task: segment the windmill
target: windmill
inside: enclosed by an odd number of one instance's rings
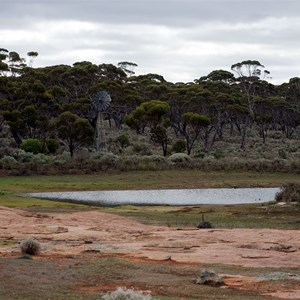
[[[98,91],[92,102],[93,105],[97,113],[97,117],[95,135],[95,147],[97,152],[105,151],[106,149],[105,134],[104,130],[103,117],[103,112],[110,106],[111,98],[108,92],[104,91]]]

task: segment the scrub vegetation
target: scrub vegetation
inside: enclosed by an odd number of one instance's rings
[[[268,82],[269,71],[257,60],[247,60],[231,65],[231,71],[215,70],[205,76],[188,83],[168,83],[160,74],[148,74],[136,76],[128,71],[134,63],[124,62],[117,65],[105,64],[96,65],[89,61],[75,62],[72,66],[64,65],[49,66],[41,68],[26,65],[25,59],[15,52],[0,47],[0,173],[8,175],[59,174],[93,174],[103,171],[159,170],[190,169],[213,171],[249,171],[299,173],[300,169],[300,126],[299,77],[291,78],[288,83],[277,85]],[[101,126],[98,126],[98,112],[95,106],[95,95],[100,91],[107,91],[112,100],[102,113]],[[95,139],[96,132],[101,133],[102,139],[101,143]],[[101,145],[98,152],[94,151],[96,144]]]

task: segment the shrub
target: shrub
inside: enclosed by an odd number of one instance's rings
[[[197,151],[194,155],[195,158],[198,158],[203,159],[205,157],[205,153],[202,151]]]
[[[182,163],[191,162],[191,157],[188,155],[184,153],[176,153],[172,155],[168,158],[168,160],[173,163]]]
[[[16,159],[10,156],[4,156],[0,161],[0,165],[2,169],[9,170],[10,170],[16,167],[18,163],[17,163]]]
[[[279,148],[278,153],[279,158],[286,159],[288,158],[287,153],[284,149],[280,149]]]
[[[292,183],[290,183],[283,187],[282,187],[280,191],[276,194],[275,199],[276,201],[295,202],[300,203],[300,184]]]
[[[123,134],[121,135],[116,138],[116,142],[119,143],[122,149],[129,146],[130,144],[129,138],[127,134]]]
[[[225,157],[225,155],[223,151],[219,150],[218,150],[214,152],[213,155],[216,159],[220,159]]]
[[[186,149],[186,144],[184,140],[181,139],[176,141],[175,142],[172,147],[172,151],[176,153],[181,153],[185,151]]]
[[[151,295],[147,294],[144,294],[144,293],[140,291],[136,291],[132,289],[128,289],[118,288],[117,290],[110,293],[108,293],[102,296],[102,299],[105,300],[150,300],[152,299]]]
[[[20,148],[26,152],[30,152],[34,154],[41,153],[43,150],[43,146],[40,140],[36,139],[30,139],[23,141],[20,147]]]
[[[38,241],[32,238],[29,238],[25,240],[21,243],[21,250],[22,254],[37,255],[40,253],[40,245]]]
[[[46,145],[47,150],[49,154],[56,154],[60,146],[59,142],[55,139],[47,139],[45,143]]]
[[[158,155],[148,155],[150,156],[145,156],[144,159],[146,161],[154,162],[159,163],[165,163],[165,161],[166,161],[164,156]]]
[[[119,157],[116,162],[116,167],[117,169],[122,171],[137,170],[139,165],[140,157],[135,155],[131,156]]]
[[[38,165],[42,165],[48,163],[48,158],[50,157],[48,157],[44,154],[42,153],[40,153],[36,155],[35,154],[32,161]]]
[[[152,155],[152,153],[150,148],[148,144],[134,144],[133,147],[133,152],[143,155]]]
[[[99,153],[93,153],[90,160],[89,161],[90,165],[90,169],[94,171],[105,170],[111,170],[116,168],[116,163],[119,157],[116,155],[112,153],[107,153],[103,154]]]
[[[13,156],[16,150],[15,148],[11,147],[6,147],[2,144],[0,147],[0,158],[3,158],[5,156]],[[2,140],[1,141],[2,143]]]
[[[31,162],[33,160],[34,156],[35,155],[31,152],[28,152],[22,151],[19,156],[18,159],[19,162],[24,163]]]

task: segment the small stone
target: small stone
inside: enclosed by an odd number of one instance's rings
[[[166,256],[164,260],[169,261],[173,260],[172,259],[171,256]]]
[[[220,286],[224,284],[224,280],[222,276],[219,275],[215,272],[212,270],[204,269],[202,270],[201,271],[200,276],[197,280],[196,278],[196,284],[201,284],[213,286]]]

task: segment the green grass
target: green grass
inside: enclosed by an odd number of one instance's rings
[[[17,245],[16,244],[16,242],[12,241],[0,241],[0,247],[4,247]]]
[[[103,173],[96,175],[73,175],[51,176],[38,176],[16,177],[12,176],[0,177],[0,191],[18,193],[50,191],[106,190],[127,189],[152,189],[175,188],[198,188],[221,187],[261,187],[280,186],[286,183],[300,181],[300,174],[272,173],[246,172],[207,172],[195,170],[173,170],[171,171],[139,171],[111,173]]]
[[[143,224],[160,225],[174,227],[196,227],[202,220],[202,214],[205,220],[210,222],[217,228],[261,228],[294,229],[300,229],[300,207],[293,205],[279,206],[275,204],[258,204],[236,205],[211,205],[189,206],[120,206],[116,208],[103,208],[104,211],[117,214],[137,220]]]
[[[0,206],[4,206],[12,208],[22,208],[35,207],[52,208],[54,207],[59,209],[60,208],[86,208],[86,206],[78,204],[74,204],[70,203],[54,201],[42,200],[34,198],[24,197],[19,196],[12,193],[0,192]]]

